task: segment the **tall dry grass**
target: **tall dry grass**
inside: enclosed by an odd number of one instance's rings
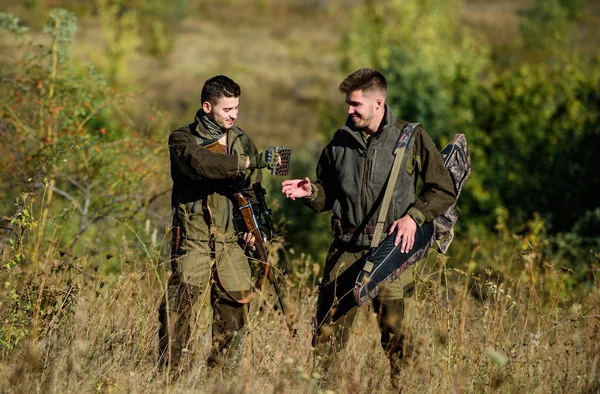
[[[38,392],[53,393],[129,392],[134,393],[308,393],[329,392],[346,393],[393,392],[389,382],[389,368],[379,344],[376,316],[369,307],[363,308],[358,315],[348,347],[342,352],[339,363],[324,373],[317,373],[311,340],[318,268],[310,258],[300,256],[291,261],[294,271],[287,273],[284,288],[288,308],[295,322],[297,334],[291,335],[282,316],[275,312],[276,298],[268,291],[251,304],[247,331],[231,366],[208,370],[205,361],[210,348],[210,309],[198,304],[192,342],[176,372],[157,366],[157,310],[168,274],[159,249],[148,249],[144,255],[128,247],[121,257],[126,263],[117,277],[103,276],[96,265],[58,255],[42,254],[35,273],[32,266],[18,265],[2,270],[2,330],[28,330],[14,348],[2,347],[0,370],[0,391],[6,393]],[[432,253],[418,268],[415,321],[412,327],[414,350],[401,375],[403,392],[533,392],[598,392],[600,388],[599,360],[600,290],[597,281],[591,292],[579,300],[567,300],[559,292],[569,273],[544,261],[543,256],[533,250],[522,252],[508,246],[494,257],[503,263],[501,270],[479,269],[486,263],[476,249],[466,263]],[[26,312],[17,318],[9,297],[18,297]],[[465,271],[451,266],[469,267]]]

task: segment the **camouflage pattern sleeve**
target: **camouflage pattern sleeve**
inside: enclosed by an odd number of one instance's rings
[[[452,180],[448,169],[444,166],[442,157],[440,152],[430,137],[422,127],[418,127],[414,136],[415,139],[413,149],[413,164],[415,169],[419,174],[423,182],[423,187],[418,198],[414,204],[409,210],[408,213],[417,223],[420,227],[425,221],[431,221],[443,213],[454,203],[456,196]]]

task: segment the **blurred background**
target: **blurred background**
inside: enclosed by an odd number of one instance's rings
[[[467,260],[474,247],[496,242],[503,231],[518,239],[523,250],[535,249],[574,272],[578,284],[591,280],[589,268],[599,260],[600,207],[594,191],[600,189],[600,176],[593,151],[600,143],[599,2],[580,0],[436,0],[420,1],[322,0],[228,0],[218,1],[114,0],[4,0],[0,9],[3,13],[0,38],[2,120],[0,124],[0,209],[4,222],[0,242],[6,247],[26,226],[35,226],[57,251],[88,258],[105,271],[116,273],[133,249],[151,246],[168,257],[170,188],[167,136],[172,129],[192,122],[204,79],[224,73],[242,86],[239,124],[262,149],[274,144],[292,148],[292,177],[314,176],[316,162],[323,147],[345,119],[344,98],[336,88],[346,75],[359,67],[374,67],[389,78],[389,103],[398,117],[423,124],[440,148],[456,133],[466,133],[474,168],[461,197],[457,244],[450,251],[457,264]],[[321,263],[330,241],[329,214],[315,215],[299,203],[284,201],[279,195],[280,177],[267,176],[265,183],[286,255],[302,255]]]

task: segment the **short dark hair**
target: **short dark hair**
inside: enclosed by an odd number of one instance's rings
[[[368,68],[362,68],[355,71],[348,76],[342,82],[339,87],[340,92],[348,94],[355,91],[360,90],[365,92],[370,91],[381,91],[387,94],[387,83],[385,78],[379,71]]]
[[[241,94],[241,89],[239,85],[231,79],[223,75],[217,75],[205,81],[201,95],[201,102],[203,103],[207,101],[214,105],[221,97],[239,97]]]

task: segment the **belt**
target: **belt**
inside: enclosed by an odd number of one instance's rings
[[[353,234],[359,230],[359,233],[363,234],[367,234],[371,235],[375,233],[376,226],[372,226],[350,227],[345,227],[341,225],[341,219],[332,219],[332,229],[336,235]],[[389,230],[389,226],[386,226],[383,232],[387,232]]]

